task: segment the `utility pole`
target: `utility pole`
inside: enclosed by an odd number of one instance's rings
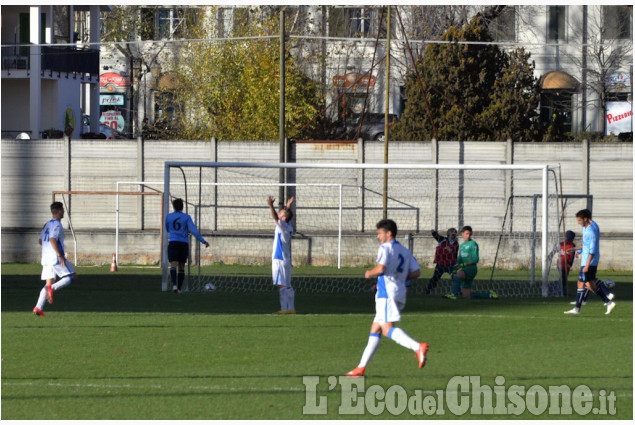
[[[387,30],[386,53],[386,67],[385,90],[385,115],[384,138],[384,164],[388,164],[388,150],[389,128],[389,118],[390,96],[390,53],[391,31],[391,6],[387,6]],[[387,219],[387,207],[388,201],[387,197],[388,187],[388,171],[385,167],[384,171],[383,194],[383,218]]]
[[[281,163],[285,162],[285,150],[286,146],[285,135],[285,49],[285,21],[284,8],[280,8],[280,54],[279,63],[280,71],[279,118],[279,162]],[[285,202],[284,196],[285,192],[285,186],[281,185],[285,183],[285,168],[279,168],[279,191],[278,200],[280,207],[284,206]]]

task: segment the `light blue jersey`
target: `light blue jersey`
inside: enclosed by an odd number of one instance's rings
[[[183,242],[188,243],[188,231],[199,241],[204,244],[206,243],[205,239],[201,236],[192,220],[191,216],[181,211],[174,211],[166,216],[165,226],[169,236],[168,237],[170,242]]]
[[[587,227],[583,227],[582,242],[582,247],[581,266],[583,267],[587,265],[588,258],[589,254],[593,254],[593,258],[590,263],[589,266],[597,266],[600,258],[600,250],[599,246],[600,236],[600,228],[593,220]]]

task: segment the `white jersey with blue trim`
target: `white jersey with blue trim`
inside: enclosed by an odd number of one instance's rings
[[[64,239],[65,233],[60,221],[52,218],[44,227],[39,238],[42,242],[42,252],[41,265],[46,266],[51,266],[59,263],[58,253],[53,248],[50,238],[56,239],[58,248],[62,256],[65,256],[64,249]]]
[[[377,263],[386,267],[385,272],[378,277],[376,298],[383,298],[394,297],[398,294],[403,294],[405,297],[405,284],[408,274],[412,272],[421,269],[411,252],[397,241],[393,240],[383,244],[379,247]]]
[[[277,260],[282,260],[286,263],[291,264],[291,256],[290,243],[293,232],[293,226],[289,223],[283,220],[278,220],[275,231],[273,246],[272,259]]]

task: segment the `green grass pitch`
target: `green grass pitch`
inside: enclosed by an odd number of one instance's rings
[[[550,415],[548,410],[536,416],[527,408],[518,415],[465,413],[456,416],[446,408],[444,414],[426,416],[407,409],[395,416],[388,409],[378,412],[366,408],[360,416],[339,413],[345,391],[334,381],[357,365],[367,340],[374,309],[372,294],[296,294],[297,316],[270,314],[280,308],[276,291],[257,294],[211,293],[161,293],[159,269],[122,268],[116,273],[109,273],[108,267],[78,267],[79,280],[56,294],[55,304],[46,306],[46,317],[35,317],[31,312],[41,287],[40,266],[3,264],[1,288],[2,420],[33,419],[145,419],[149,420],[212,419],[537,419],[633,419],[633,345],[632,272],[604,272],[601,276],[616,280],[617,307],[610,316],[594,293],[578,318],[563,315],[571,299],[505,298],[498,300],[451,301],[423,295],[410,296],[400,326],[415,339],[430,343],[427,365],[419,371],[413,353],[384,337],[366,372],[365,388],[404,388],[408,397],[417,391],[430,396],[445,391],[453,376],[478,376],[482,385],[495,386],[497,377],[504,377],[504,387],[588,386],[594,394],[615,394],[615,415],[590,414]],[[323,401],[327,414],[303,414],[304,405]],[[307,393],[303,376],[318,376],[317,392]],[[224,266],[219,270],[247,274],[249,269]],[[340,273],[359,276],[362,269],[350,269]],[[313,273],[300,267],[297,273]]]

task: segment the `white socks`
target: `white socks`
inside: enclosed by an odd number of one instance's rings
[[[72,282],[72,277],[70,276],[66,276],[54,284],[52,285],[52,289],[55,291],[67,286]]]
[[[55,283],[51,286],[54,292],[58,290],[69,285],[73,280],[71,276],[66,276]],[[38,299],[36,307],[42,311],[47,300],[47,288],[45,284],[40,293]]]
[[[47,290],[46,285],[45,285],[40,292],[36,307],[40,310],[43,310],[47,297]]]
[[[369,363],[380,344],[381,337],[381,333],[370,333],[368,343],[363,353],[358,367],[365,367]]]
[[[419,348],[419,343],[414,340],[409,336],[400,328],[392,327],[388,333],[388,337],[397,343],[402,346],[410,349],[416,352]]]
[[[295,292],[293,288],[285,286],[280,286],[279,290],[281,309],[283,311],[291,311],[295,310],[294,304]]]

